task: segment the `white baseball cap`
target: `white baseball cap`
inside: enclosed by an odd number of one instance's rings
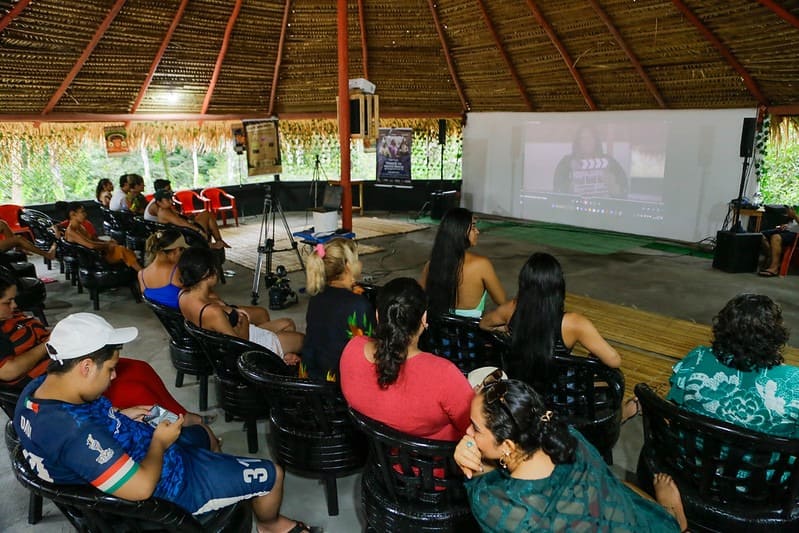
[[[135,327],[115,328],[100,316],[90,313],[76,313],[68,316],[56,324],[52,331],[46,346],[49,357],[59,362],[84,356],[92,353],[108,345],[124,344],[136,338],[139,330]]]

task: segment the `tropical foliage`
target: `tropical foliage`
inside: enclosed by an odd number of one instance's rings
[[[758,167],[760,179],[759,183],[760,193],[765,204],[776,204],[799,205],[799,130],[795,121],[782,121],[777,132],[772,127],[772,134],[766,144],[762,160]]]
[[[170,178],[174,190],[264,181],[272,176],[247,176],[246,155],[234,152],[232,140],[226,135],[230,127],[214,127],[210,135],[199,129],[159,124],[155,132],[137,124],[131,127],[131,154],[119,157],[108,157],[100,130],[89,127],[55,128],[41,132],[3,129],[0,125],[0,203],[10,202],[27,205],[94,198],[96,183],[102,178],[110,178],[116,185],[119,175],[135,172],[145,177],[146,190],[151,190],[153,179]],[[338,180],[340,160],[337,130],[333,121],[306,121],[281,124],[282,179],[287,181],[332,180]],[[436,121],[402,121],[392,126],[414,128],[412,151],[412,179],[438,179],[441,175],[442,150],[437,141]],[[443,150],[443,174],[446,179],[461,179],[461,128],[451,121],[446,145]],[[374,180],[376,152],[364,152],[362,141],[354,140],[351,147],[351,180]]]

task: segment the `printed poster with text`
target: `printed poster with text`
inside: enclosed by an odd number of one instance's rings
[[[380,128],[377,141],[377,159],[376,174],[377,184],[405,187],[411,187],[411,151],[413,130],[409,128]]]

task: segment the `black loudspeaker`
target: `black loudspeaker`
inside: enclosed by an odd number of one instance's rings
[[[753,149],[756,126],[756,118],[744,118],[743,122],[740,146],[740,157],[752,157],[753,153]]]
[[[431,218],[435,220],[439,220],[451,209],[457,207],[458,201],[457,191],[453,190],[447,191],[438,191],[431,193]]]
[[[762,237],[762,233],[738,233],[730,231],[717,231],[713,263],[713,267],[729,273],[753,272],[757,269]]]
[[[447,124],[445,119],[439,119],[438,124],[438,145],[446,145]]]

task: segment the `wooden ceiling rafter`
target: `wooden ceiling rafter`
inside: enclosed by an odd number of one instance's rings
[[[757,83],[747,70],[738,60],[729,48],[704,24],[682,0],[672,0],[672,2],[679,11],[685,16],[687,20],[693,24],[702,35],[720,54],[725,59],[729,66],[735,70],[741,77],[744,84],[750,93],[760,105],[768,105],[768,100],[759,87]]]
[[[40,114],[45,115],[52,111],[80,71],[83,66],[118,14],[127,0],[117,0],[114,4],[73,66],[59,87],[50,99]]]
[[[512,78],[516,84],[528,111],[532,111],[534,108],[528,93],[511,59],[501,40],[483,0],[476,0],[482,16],[487,28],[493,39],[507,67]]]
[[[596,111],[598,108],[589,92],[584,80],[582,76],[577,69],[574,62],[552,26],[538,7],[533,0],[526,0],[529,9],[541,28],[544,30],[553,46],[557,49],[578,87],[586,103],[590,110]]]
[[[364,78],[368,80],[369,79],[368,68],[368,52],[366,30],[364,0],[358,0],[358,15],[359,19],[360,35],[362,58],[362,73]]]
[[[270,116],[274,116],[276,95],[279,78],[280,68],[282,61],[283,53],[288,25],[288,21],[290,10],[291,0],[285,0],[284,10],[276,58],[275,62],[269,101],[268,114]]]
[[[791,13],[781,6],[777,4],[772,0],[758,0],[760,4],[767,8],[773,12],[778,16],[793,26],[799,29],[799,17]],[[2,30],[1,26],[0,30]]]
[[[121,122],[186,121],[234,121],[262,119],[270,118],[263,113],[201,114],[193,113],[92,113],[55,112],[43,117],[37,113],[16,113],[0,114],[0,123],[9,122],[70,122],[81,123],[102,122],[117,123]],[[435,119],[439,118],[456,119],[462,118],[462,113],[454,111],[380,111],[381,119]],[[321,111],[319,112],[285,112],[280,114],[280,120],[336,119],[337,115],[335,111]]]
[[[182,0],[177,10],[157,52],[152,62],[147,75],[141,86],[130,110],[131,114],[135,113],[140,105],[151,83],[155,73],[161,61],[166,50],[170,43],[175,30],[181,21],[189,0]]]
[[[616,42],[625,54],[644,83],[646,87],[655,100],[662,109],[666,109],[667,107],[660,91],[647,73],[636,55],[628,45],[625,40],[608,15],[601,6],[597,0],[588,0],[594,10],[602,21],[607,27]]]
[[[0,20],[0,33],[20,14],[21,14],[30,2],[30,0],[19,0],[15,6],[4,16]]]
[[[445,35],[433,0],[428,0],[428,4],[445,59],[452,81],[461,102],[462,110],[464,114],[470,111],[470,104],[466,98],[464,91],[455,68],[451,53],[447,44]]]
[[[206,114],[211,101],[226,53],[229,46],[232,33],[234,27],[242,6],[242,0],[236,0],[234,7],[228,20],[222,42],[215,64],[212,76],[202,104],[201,114]]]

